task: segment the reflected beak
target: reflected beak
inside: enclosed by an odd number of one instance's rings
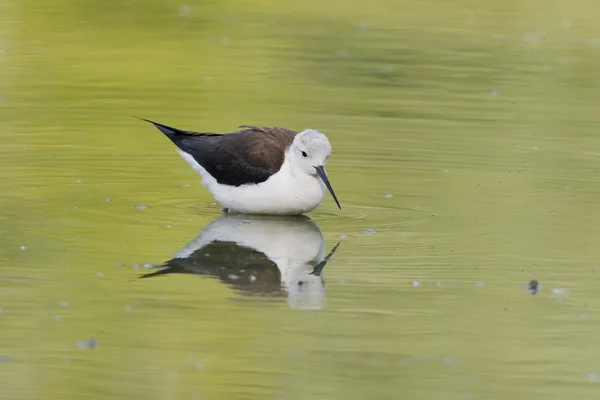
[[[337,205],[341,211],[341,207],[339,202],[334,192],[326,174],[325,169],[323,165],[314,167],[316,169],[317,173],[322,180],[325,184],[331,194]]]

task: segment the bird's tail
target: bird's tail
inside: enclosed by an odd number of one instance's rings
[[[176,135],[183,134],[185,134],[185,132],[179,129],[171,127],[146,119],[135,116],[132,117],[151,123],[163,133],[169,137]]]

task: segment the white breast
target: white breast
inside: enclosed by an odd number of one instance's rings
[[[279,171],[264,182],[255,185],[251,184],[236,187],[220,184],[199,164],[188,153],[178,150],[180,154],[202,177],[202,184],[208,188],[218,202],[229,209],[248,214],[269,214],[292,215],[306,213],[316,208],[323,200],[326,188],[323,182],[317,177],[304,174],[294,174],[285,162]]]

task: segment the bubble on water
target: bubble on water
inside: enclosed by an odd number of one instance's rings
[[[541,146],[537,145],[536,144],[533,148],[534,151],[537,151],[541,149]]]
[[[60,306],[64,308],[67,308],[68,307],[68,303],[67,301],[63,301],[59,303]]]
[[[172,228],[172,226],[170,225],[166,225],[166,228]]]
[[[456,363],[456,359],[453,357],[445,357],[442,361],[443,364],[447,366],[454,365]]]
[[[238,280],[239,278],[239,276],[235,274],[229,274],[228,277],[230,280]]]
[[[250,275],[250,278],[249,278],[251,282],[257,281],[255,280],[258,278],[254,275]]]
[[[413,287],[420,287],[422,285],[421,282],[417,281],[413,281],[412,284]]]
[[[0,355],[0,363],[8,363],[13,361],[13,359],[12,357]]]
[[[484,287],[485,284],[482,282],[477,282],[475,285],[478,287]]]
[[[337,236],[339,237],[337,238],[343,239],[347,238],[347,235],[345,234],[341,234]]]
[[[93,349],[98,347],[98,342],[96,341],[92,338],[93,339],[85,340],[81,340],[76,342],[76,347],[80,349]]]
[[[188,183],[184,184],[185,187],[189,187],[190,185],[191,184],[186,184]]]
[[[589,38],[586,42],[588,46],[594,48],[600,46],[600,39],[594,38],[590,39]]]
[[[568,185],[564,187],[566,190],[570,190],[571,188],[572,187]]]
[[[146,205],[140,205],[136,207],[139,208],[137,209],[144,210],[148,208]]]
[[[439,280],[437,283],[436,281],[436,286],[439,287],[443,286],[442,285],[442,284]]]
[[[584,313],[580,315],[580,318],[583,319],[588,319],[588,315]]]
[[[490,90],[490,95],[492,98],[496,98],[499,97],[500,94],[499,93],[497,90],[492,90],[491,92]]]
[[[184,17],[189,15],[191,11],[190,7],[186,5],[181,5],[179,9],[179,14]]]
[[[106,202],[110,202],[113,201],[109,198],[106,198],[105,201]]]
[[[120,262],[118,262],[114,264],[116,265],[114,266],[118,267],[122,267],[124,264]]]
[[[543,38],[543,32],[538,32],[533,32],[528,34],[523,37],[523,40],[530,43],[539,43]]]
[[[20,248],[21,252],[22,251],[26,250],[26,248],[23,244]]]
[[[78,206],[74,206],[73,209],[79,209],[79,207]]]
[[[373,229],[368,229],[364,231],[364,234],[368,235],[372,235],[376,233]]]
[[[142,265],[144,266],[142,267],[149,269],[153,267],[154,265],[150,263],[146,263]]]
[[[572,293],[570,291],[570,290],[563,288],[554,288],[553,290],[552,288],[552,293],[556,295],[563,295]]]
[[[384,197],[385,198],[391,198],[394,196],[392,194],[388,193],[389,194],[385,194]]]
[[[99,271],[96,275],[101,278],[102,277],[104,277],[104,274],[100,272]]]
[[[76,183],[78,184],[80,184],[84,181],[80,180],[77,180]]]
[[[588,381],[594,383],[598,382],[600,377],[599,376],[597,373],[593,372],[591,373],[589,373],[587,377]]]

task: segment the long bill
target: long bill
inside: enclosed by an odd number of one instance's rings
[[[315,166],[314,168],[316,169],[317,173],[322,180],[325,184],[331,194],[337,205],[341,211],[341,207],[339,202],[335,194],[327,176],[323,165],[319,165],[321,166]]]

